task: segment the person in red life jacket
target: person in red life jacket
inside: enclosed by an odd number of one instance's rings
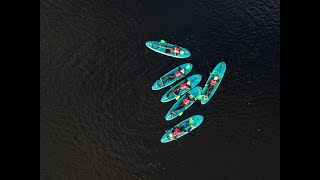
[[[192,119],[188,119],[190,120],[178,126],[175,126],[172,130],[170,134],[169,133],[168,138],[172,140],[176,140],[178,136],[184,133],[189,133],[192,129],[194,124],[194,120]]]
[[[172,111],[171,114],[171,115],[175,114],[175,113],[183,108],[190,103],[195,101],[194,96],[192,94],[188,94],[190,95],[187,95],[185,99],[183,99],[183,100],[176,109],[177,110]]]
[[[218,81],[219,83],[219,77],[218,76],[214,76],[214,78],[210,80],[208,89],[207,90],[205,94],[204,98],[208,98],[208,94],[209,95],[216,84]]]
[[[184,76],[185,71],[184,69],[179,67],[178,69],[179,70],[174,73],[165,77],[161,77],[160,80],[160,84],[161,86],[168,81],[169,81],[175,78],[182,76]],[[166,80],[163,80],[164,79]]]
[[[191,82],[188,80],[187,79],[185,83],[183,83],[174,90],[171,92],[170,92],[168,96],[171,96],[173,94],[178,95],[180,90],[189,89],[191,88]]]
[[[166,49],[166,53],[174,53],[176,56],[181,54],[182,55],[185,53],[182,49],[177,46],[173,48],[173,47],[158,46],[165,49]]]

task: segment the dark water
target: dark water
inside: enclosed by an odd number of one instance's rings
[[[127,179],[131,180],[152,179],[158,180],[166,179],[237,180],[241,179],[270,180],[280,179],[280,97],[279,93],[280,83],[279,63],[280,45],[280,0],[186,0],[182,1],[112,0],[45,0],[40,2],[40,179],[105,179]],[[162,75],[182,63],[191,62],[195,66],[190,74],[201,73],[204,79],[199,84],[203,86],[214,66],[223,59],[227,65],[227,71],[213,99],[203,107],[198,101],[181,116],[168,123],[163,117],[174,103],[160,103],[160,98],[168,89],[153,92],[150,87]],[[206,119],[199,128],[177,141],[163,145],[159,141],[165,130],[193,114],[201,114]],[[176,59],[153,52],[145,46],[145,41],[161,39],[186,48],[193,54],[189,59]]]

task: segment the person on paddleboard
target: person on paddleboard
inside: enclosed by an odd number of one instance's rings
[[[186,81],[187,82],[183,83],[174,90],[171,92],[170,92],[168,96],[172,96],[170,95],[174,94],[178,95],[180,90],[189,89],[191,88],[191,81],[190,80],[186,80]]]
[[[182,133],[187,133],[191,131],[192,129],[192,125],[194,124],[194,120],[191,118],[190,120],[185,123],[184,123],[178,127],[175,126],[172,130],[170,134],[169,133],[169,137],[171,140],[175,140],[177,139],[177,135],[178,136]]]
[[[218,76],[214,76],[214,78],[209,81],[209,86],[205,94],[205,98],[208,98],[209,95],[216,84],[218,81],[219,83],[219,77]]]
[[[185,99],[183,99],[182,103],[180,103],[178,107],[177,106],[176,110],[172,111],[171,114],[171,115],[175,114],[175,113],[183,108],[187,105],[190,104],[190,103],[195,101],[194,96],[192,94],[188,94],[190,95],[187,95]]]
[[[185,70],[185,69],[179,67],[177,71],[176,72],[165,77],[161,77],[160,80],[160,84],[162,85],[168,81],[169,81],[175,78],[182,76],[184,76]],[[163,80],[164,79],[166,80]]]
[[[182,55],[185,53],[182,49],[177,46],[176,47],[172,47],[158,46],[165,49],[166,49],[166,53],[172,53],[173,52],[176,56],[181,54]]]

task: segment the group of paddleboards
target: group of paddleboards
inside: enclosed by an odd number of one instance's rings
[[[165,103],[173,100],[177,100],[176,101],[164,118],[168,121],[172,120],[178,116],[182,116],[183,112],[191,106],[196,100],[200,100],[202,105],[206,104],[212,97],[216,91],[218,87],[221,82],[226,70],[226,66],[225,62],[219,62],[215,67],[210,74],[210,75],[203,88],[201,86],[197,86],[200,82],[202,78],[201,74],[196,74],[186,77],[191,71],[194,66],[190,63],[185,63],[173,69],[159,78],[152,86],[152,90],[159,90],[167,87],[171,85],[180,80],[181,81],[169,89],[161,98],[161,102]],[[170,142],[179,138],[190,132],[199,126],[203,121],[204,117],[201,115],[193,115],[173,127],[164,134],[161,139],[161,142],[164,143]],[[159,41],[147,41],[146,44],[147,47],[154,51],[171,57],[180,58],[187,58],[191,56],[191,52],[182,47],[167,43],[163,40]],[[182,78],[187,77],[184,79]]]

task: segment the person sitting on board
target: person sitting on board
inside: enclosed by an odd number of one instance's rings
[[[164,78],[162,77],[161,76],[160,81],[161,85],[162,85],[168,81],[169,81],[175,78],[182,76],[184,76],[185,70],[182,68],[180,66],[176,72],[165,77],[164,76],[165,80],[161,80]]]
[[[168,96],[171,96],[173,94],[178,95],[180,90],[189,89],[191,88],[191,81],[190,80],[186,80],[186,81],[187,82],[183,83],[174,90],[171,92],[170,92]]]
[[[172,111],[171,114],[172,115],[176,113],[176,112],[180,110],[186,106],[190,103],[195,101],[194,96],[192,94],[188,94],[190,95],[187,95],[185,99],[183,99],[182,103],[180,103],[178,107],[177,106],[176,110]]]
[[[173,52],[176,56],[179,55],[183,55],[185,52],[180,48],[178,46],[174,47],[170,47],[160,46],[159,44],[159,47],[166,49],[166,53],[172,53]]]
[[[205,94],[204,98],[207,99],[209,94],[210,94],[212,90],[216,84],[218,81],[219,83],[219,77],[217,76],[213,76],[215,77],[211,80],[210,80],[208,89],[207,90]]]

